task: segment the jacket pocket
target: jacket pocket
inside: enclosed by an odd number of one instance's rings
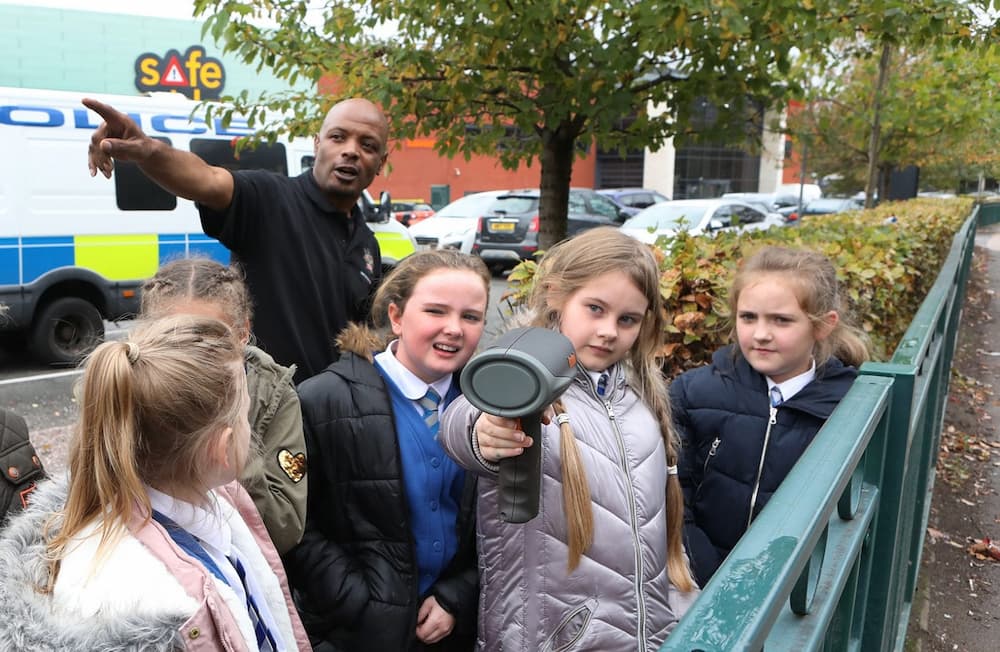
[[[598,605],[597,599],[591,598],[575,608],[565,615],[541,647],[539,652],[563,652],[572,649],[582,639],[588,628]]]

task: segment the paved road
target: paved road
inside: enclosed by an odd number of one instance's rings
[[[0,352],[0,406],[18,413],[28,421],[32,440],[49,472],[62,470],[65,464],[66,446],[72,425],[77,415],[77,406],[73,394],[73,387],[81,372],[75,369],[53,369],[34,363],[22,352]],[[491,287],[489,312],[487,316],[487,333],[484,337],[484,343],[490,342],[503,322],[502,306],[499,299],[508,287],[503,278],[494,278]],[[105,324],[109,338],[121,339],[132,323],[123,321],[120,325]]]

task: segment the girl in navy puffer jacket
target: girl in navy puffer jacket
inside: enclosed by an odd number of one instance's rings
[[[846,321],[834,267],[826,257],[810,251],[766,247],[745,262],[735,279],[729,298],[736,342],[716,352],[710,365],[686,372],[674,380],[669,390],[674,419],[682,444],[679,475],[685,498],[685,539],[696,579],[703,587],[771,496],[853,382],[857,366],[869,357],[864,334]]]

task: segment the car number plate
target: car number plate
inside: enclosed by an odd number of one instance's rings
[[[512,233],[515,229],[515,222],[489,222],[488,226],[491,233]]]

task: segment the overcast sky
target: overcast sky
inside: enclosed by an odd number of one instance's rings
[[[9,5],[20,5],[39,6],[102,12],[174,18],[193,19],[193,0],[157,0],[153,2],[130,0],[34,0],[28,1],[0,0],[0,4]]]

